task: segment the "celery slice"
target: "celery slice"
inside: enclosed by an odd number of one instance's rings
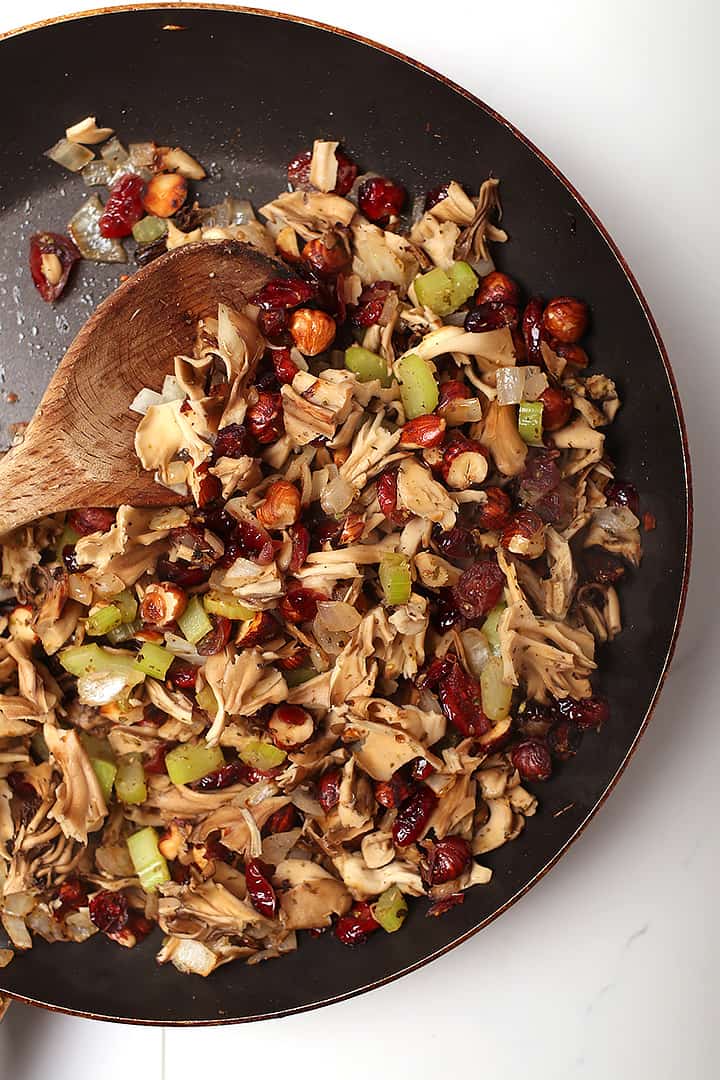
[[[288,687],[292,688],[301,684],[315,677],[318,673],[312,665],[305,665],[294,669],[288,670],[283,673]]]
[[[113,758],[112,751],[107,740],[82,732],[80,736],[80,740],[88,756],[101,788],[106,803],[110,801],[117,772],[117,766]]]
[[[276,747],[271,743],[256,739],[250,739],[238,751],[238,755],[244,763],[261,771],[268,771],[283,763],[287,757],[286,752]]]
[[[175,658],[173,653],[163,647],[151,642],[145,642],[136,659],[137,668],[149,676],[163,680],[170,666]]]
[[[359,381],[366,382],[378,379],[383,387],[387,388],[392,384],[385,359],[355,343],[345,351],[345,367],[357,375]]]
[[[113,645],[121,644],[134,638],[143,625],[139,619],[128,623],[124,622],[107,632],[106,636],[108,641]]]
[[[203,744],[193,745],[181,744],[166,755],[165,762],[166,770],[172,782],[177,785],[186,785],[198,780],[222,767],[225,763],[222,751],[218,746],[212,747]]]
[[[151,827],[147,827],[127,837],[127,845],[131,860],[142,885],[146,892],[155,892],[158,886],[170,881],[170,872],[166,861],[158,848],[158,835],[155,829]]]
[[[526,402],[521,401],[518,408],[518,431],[522,439],[530,445],[542,445],[542,438],[543,428],[542,423],[543,403],[539,401]]]
[[[115,785],[116,795],[121,802],[128,805],[135,805],[143,803],[147,798],[147,786],[141,757],[137,754],[129,754],[119,760]]]
[[[103,607],[100,607],[90,614],[86,622],[86,630],[89,636],[103,636],[122,623],[122,616],[120,611],[114,604],[110,604]]]
[[[403,404],[407,417],[411,419],[421,415],[432,413],[437,406],[439,399],[439,390],[430,364],[415,354],[410,354],[397,362],[397,372],[400,383],[400,391]]]
[[[386,932],[393,933],[401,928],[408,912],[407,904],[403,895],[397,886],[393,885],[384,891],[377,900],[374,909],[374,918]]]
[[[460,307],[474,294],[478,287],[478,278],[475,272],[467,262],[457,261],[452,264],[448,272],[451,284],[451,292],[450,297],[452,305],[452,311],[456,311]]]
[[[122,673],[128,678],[129,683],[142,681],[143,675],[136,662],[135,653],[119,650],[113,651],[102,648],[96,644],[79,646],[71,646],[61,651],[58,655],[59,662],[69,673],[78,677],[89,674]]]
[[[138,605],[136,597],[130,590],[126,589],[112,599],[113,604],[120,612],[123,624],[129,624],[134,622],[137,616],[138,610]]]
[[[148,215],[133,225],[132,230],[133,239],[139,244],[150,243],[165,235],[167,231],[167,222],[163,219],[152,215]]]
[[[509,715],[513,689],[503,681],[503,659],[499,656],[492,656],[487,662],[482,671],[480,679],[483,712],[494,724],[504,719]]]
[[[206,611],[232,620],[245,621],[252,619],[257,612],[231,597],[223,597],[210,591],[203,597],[203,604]]]
[[[482,633],[485,635],[493,653],[498,654],[500,650],[499,622],[506,609],[506,605],[504,601],[500,601],[496,606],[492,608],[481,628]]]
[[[211,716],[214,717],[218,709],[218,702],[212,689],[207,683],[196,695],[196,699],[198,706]]]
[[[180,629],[184,636],[191,644],[195,644],[212,631],[213,627],[211,622],[200,598],[196,595],[190,599],[184,612],[177,620]]]
[[[409,561],[407,557],[399,553],[389,552],[382,557],[379,567],[379,578],[385,599],[388,604],[395,605],[407,603],[411,594],[411,577]]]
[[[450,276],[443,269],[436,267],[427,273],[416,277],[414,281],[415,293],[420,304],[431,309],[436,314],[442,316],[449,314],[454,310],[451,297],[452,291],[452,282]]]

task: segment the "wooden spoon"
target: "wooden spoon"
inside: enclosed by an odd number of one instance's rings
[[[160,390],[165,375],[172,371],[174,355],[192,352],[198,319],[216,315],[219,302],[239,307],[272,277],[287,276],[286,268],[243,243],[226,240],[183,245],[136,272],[97,308],[70,346],[52,378],[20,445],[10,450],[0,462],[0,535],[53,512],[90,506],[115,507],[123,503],[138,506],[168,505],[182,501],[175,493],[155,483],[151,474],[142,469],[134,451],[134,437],[139,418],[128,407],[142,386]]]

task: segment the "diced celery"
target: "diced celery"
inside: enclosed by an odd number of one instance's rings
[[[482,633],[485,635],[493,653],[497,654],[500,650],[499,628],[499,622],[506,609],[506,603],[502,601],[492,608],[481,628]]]
[[[129,754],[120,759],[115,782],[116,795],[123,804],[134,805],[143,803],[147,798],[147,786],[142,761],[139,754]]]
[[[177,785],[187,785],[222,767],[225,763],[222,751],[219,746],[211,747],[204,744],[193,745],[181,744],[166,755],[165,762],[166,770],[172,782]]]
[[[126,589],[112,599],[113,606],[117,607],[121,614],[122,624],[128,624],[133,623],[137,616],[138,609],[138,605],[136,597],[130,590]]]
[[[315,677],[318,673],[312,665],[306,665],[293,669],[288,670],[283,673],[288,687],[293,688]]]
[[[177,620],[180,629],[184,636],[191,644],[195,644],[212,631],[213,627],[211,622],[200,598],[196,595],[190,599],[184,612]]]
[[[88,756],[114,763],[114,757],[109,742],[105,739],[85,732],[81,732],[79,738]]]
[[[174,659],[174,654],[167,649],[152,642],[145,642],[136,659],[137,668],[149,676],[162,680],[165,676]]]
[[[127,677],[129,682],[141,682],[143,676],[136,663],[135,654],[119,650],[113,651],[102,648],[96,644],[72,646],[61,651],[58,655],[61,664],[69,673],[78,677],[89,674],[122,673]]]
[[[107,639],[113,646],[133,639],[137,633],[142,627],[142,623],[139,619],[128,623],[123,623],[109,631],[106,635]]]
[[[374,918],[386,932],[393,933],[401,928],[408,912],[407,904],[401,890],[395,884],[384,891],[377,900],[374,909]]]
[[[387,364],[384,358],[356,344],[349,347],[345,353],[345,365],[348,370],[356,374],[360,382],[368,382],[376,379],[380,380],[382,386],[388,388],[391,384],[391,378],[388,372]]]
[[[409,561],[407,557],[399,553],[389,552],[383,555],[379,567],[379,578],[386,602],[392,605],[404,604],[409,600],[411,593],[411,577]]]
[[[406,415],[410,419],[426,414],[432,413],[437,406],[439,399],[439,389],[430,364],[415,354],[411,354],[398,361],[397,368],[401,396]]]
[[[80,739],[87,754],[100,785],[106,803],[110,800],[117,771],[117,766],[114,760],[110,746],[107,740],[82,732],[80,735]]]
[[[495,724],[509,715],[513,691],[511,685],[506,684],[503,680],[503,662],[501,656],[492,656],[487,662],[482,671],[480,679],[483,713]]]
[[[478,287],[478,278],[475,272],[469,264],[463,261],[457,261],[452,264],[448,272],[451,283],[451,295],[452,311],[456,310],[474,294]]]
[[[198,706],[211,716],[215,716],[217,712],[218,706],[217,700],[211,687],[207,683],[196,695],[196,699]]]
[[[154,241],[165,235],[167,231],[167,222],[163,219],[152,215],[148,215],[133,225],[132,230],[133,239],[138,243],[149,243]]]
[[[247,621],[253,618],[257,612],[231,597],[223,597],[210,591],[203,598],[203,604],[206,611],[233,620]]]
[[[99,608],[90,614],[86,622],[86,630],[88,635],[96,637],[104,635],[122,623],[122,616],[120,611],[113,603]]]
[[[167,863],[158,846],[158,835],[155,829],[151,827],[147,827],[133,834],[127,838],[127,845],[131,860],[142,885],[146,892],[155,892],[158,886],[170,881],[170,873]]]
[[[539,401],[526,402],[521,401],[518,408],[518,431],[522,439],[530,445],[542,445],[542,438],[543,428],[542,423],[543,403]]]
[[[453,311],[451,296],[452,292],[452,281],[448,274],[442,269],[437,267],[427,273],[416,277],[414,281],[415,293],[420,304],[431,309],[436,314],[442,316],[449,314]]]
[[[239,758],[246,764],[261,771],[267,771],[283,763],[286,758],[286,752],[276,747],[271,743],[256,739],[250,739],[238,751]]]

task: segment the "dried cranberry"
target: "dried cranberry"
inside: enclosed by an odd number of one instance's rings
[[[581,730],[592,729],[598,729],[609,720],[610,714],[607,700],[599,696],[595,695],[587,698],[578,700],[570,698],[557,700],[556,707],[561,717],[573,721]]]
[[[289,310],[313,300],[315,291],[312,285],[299,277],[291,277],[289,278],[273,278],[252,298],[252,303],[267,311],[283,309]]]
[[[260,859],[254,858],[246,862],[245,873],[248,895],[253,906],[258,912],[266,918],[271,919],[276,916],[278,907],[278,900],[274,889],[271,883],[272,869]]]
[[[391,180],[381,177],[372,177],[361,184],[358,193],[358,205],[361,212],[372,222],[378,224],[386,224],[390,218],[400,215],[406,200],[407,192],[403,186]]]
[[[218,477],[207,472],[207,463],[200,467],[196,471],[199,477],[197,500],[197,504],[199,508],[204,509],[211,506],[219,500],[222,494],[222,485]],[[200,473],[202,468],[206,469],[204,475]]]
[[[186,588],[190,588],[205,583],[209,578],[212,567],[191,564],[185,560],[179,559],[173,562],[168,559],[160,559],[157,564],[156,572],[163,580],[167,580]]]
[[[104,209],[98,223],[101,236],[108,238],[121,238],[130,235],[132,228],[144,215],[143,198],[147,186],[142,178],[134,174],[124,174],[112,186]]]
[[[81,259],[80,253],[72,240],[61,234],[49,232],[35,233],[30,239],[29,265],[33,282],[45,301],[50,302],[57,300],[62,293],[67,283],[69,275],[75,263]],[[44,271],[43,256],[53,256],[59,260],[61,272],[57,281],[48,280]],[[46,263],[55,261],[46,259]]]
[[[74,545],[65,545],[62,550],[62,561],[68,573],[72,574],[80,572],[81,568],[76,555],[76,550]]]
[[[558,715],[552,707],[529,699],[517,713],[517,727],[523,735],[533,738],[544,738],[558,719]]]
[[[191,786],[194,790],[206,791],[213,790],[219,790],[244,781],[246,766],[239,760],[234,760],[194,782]]]
[[[244,456],[253,456],[256,448],[254,441],[244,425],[233,423],[219,430],[216,439],[213,451],[213,462],[222,457],[237,459]]]
[[[435,772],[434,767],[423,757],[418,757],[412,762],[411,777],[417,781],[425,781]]]
[[[171,747],[167,745],[162,745],[157,748],[150,757],[143,762],[143,767],[146,774],[155,775],[161,775],[166,773],[165,758]]]
[[[466,840],[459,836],[453,835],[437,841],[433,845],[429,854],[426,875],[426,880],[432,885],[439,885],[455,879],[463,873],[471,861],[471,851],[470,846]]]
[[[298,817],[296,809],[291,803],[271,815],[266,824],[265,829],[268,835],[273,835],[290,831],[298,825]]]
[[[463,736],[483,735],[492,726],[482,709],[481,689],[477,681],[467,674],[454,654],[449,654],[441,659],[435,659],[431,664],[426,675],[424,683],[429,689],[435,688],[443,711],[450,722]]]
[[[270,536],[265,529],[249,520],[244,519],[237,522],[234,534],[230,539],[225,541],[225,548],[223,556],[220,560],[218,566],[227,569],[240,557],[253,560],[262,565],[267,565],[274,559],[274,550]]]
[[[296,624],[312,620],[316,615],[318,602],[327,599],[325,595],[313,589],[300,586],[291,586],[279,602],[279,609],[284,619],[292,624]]]
[[[604,585],[611,585],[616,583],[625,575],[625,564],[621,558],[599,546],[593,546],[583,551],[583,576],[586,581]]]
[[[551,729],[547,737],[547,742],[552,756],[562,761],[568,760],[577,754],[582,737],[580,730],[572,721],[564,719]]]
[[[409,798],[415,788],[408,783],[401,771],[396,771],[388,782],[377,781],[374,785],[374,794],[378,803],[387,809],[397,808]]]
[[[290,339],[288,333],[289,320],[288,309],[280,308],[261,309],[258,315],[258,327],[265,337],[274,344],[281,345],[289,343]],[[258,388],[266,389],[265,380],[261,378],[258,382]],[[276,378],[273,373],[272,381],[276,383]]]
[[[457,379],[453,379],[440,384],[439,389],[439,397],[438,408],[439,410],[453,401],[466,399],[471,396],[470,390],[464,382]]]
[[[469,529],[457,525],[450,529],[440,532],[434,536],[434,542],[439,552],[448,559],[465,559],[473,557],[477,550],[477,545],[472,533]]]
[[[171,667],[167,677],[172,686],[177,689],[194,691],[196,683],[198,668],[191,664],[184,664],[174,661]]]
[[[275,441],[283,435],[284,431],[283,408],[281,395],[264,391],[259,393],[257,402],[248,409],[246,419],[249,430],[259,443],[266,445]]]
[[[464,903],[465,896],[464,892],[458,892],[435,902],[430,907],[427,912],[427,917],[438,917],[444,914],[453,908]]]
[[[457,604],[453,589],[445,586],[438,591],[433,613],[433,621],[442,633],[458,624],[463,624],[465,620]]]
[[[501,531],[511,516],[512,502],[509,495],[499,487],[492,486],[485,488],[486,501],[478,506],[477,517],[479,527],[489,531]]]
[[[101,931],[108,934],[117,934],[125,927],[128,921],[128,901],[123,893],[103,890],[91,898],[89,904],[89,913],[91,921]]]
[[[519,312],[517,307],[501,302],[482,302],[470,310],[465,318],[464,327],[468,333],[479,333],[506,327],[515,328],[519,321]]]
[[[294,362],[291,357],[290,350],[286,348],[271,349],[270,357],[277,380],[281,384],[290,384],[299,370],[298,366]]]
[[[350,913],[338,919],[334,932],[338,940],[346,946],[352,946],[364,944],[370,934],[380,928],[379,923],[375,920],[370,905],[365,902],[355,904]]]
[[[399,511],[397,507],[397,472],[393,470],[387,470],[379,476],[376,485],[377,496],[381,512],[390,520],[397,524],[405,524],[410,516],[404,511]]]
[[[207,656],[219,653],[225,648],[229,640],[232,629],[232,623],[230,619],[217,615],[211,615],[210,619],[213,624],[213,629],[200,640],[196,645],[196,649],[199,654]]]
[[[481,560],[464,571],[454,588],[454,593],[458,608],[465,617],[472,620],[479,619],[488,613],[500,600],[505,582],[505,577],[495,558],[487,558]]]
[[[614,480],[605,488],[605,494],[608,504],[615,506],[623,506],[628,508],[636,516],[639,512],[639,494],[635,485],[628,481],[624,480]]]
[[[309,654],[309,649],[305,647],[296,647],[293,652],[284,656],[280,657],[276,660],[276,666],[285,671],[296,670],[301,667],[307,662]]]
[[[215,507],[205,512],[205,524],[208,529],[216,535],[225,541],[233,535],[237,527],[238,521],[233,516],[224,509],[219,507]]]
[[[136,944],[140,942],[144,939],[152,932],[156,924],[137,911],[130,911],[128,917],[126,929],[134,936]]]
[[[381,280],[365,287],[359,297],[351,319],[353,325],[358,328],[365,328],[378,323],[382,315],[388,297],[395,287],[392,282]]]
[[[543,403],[542,418],[542,424],[544,432],[554,432],[565,426],[568,422],[573,410],[573,402],[571,394],[563,388],[558,386],[548,386],[538,398]]]
[[[523,781],[544,781],[550,777],[552,770],[552,761],[550,753],[546,744],[537,739],[527,739],[514,747],[510,754],[513,765],[518,771]]]
[[[287,530],[291,540],[292,551],[288,569],[291,574],[296,574],[304,564],[308,556],[310,544],[310,531],[303,525],[299,523],[292,526]]]
[[[320,778],[318,782],[318,800],[325,814],[329,813],[339,802],[340,794],[340,786],[342,778],[342,769],[334,767],[325,771]]]
[[[87,888],[76,878],[69,878],[59,886],[56,899],[60,902],[54,910],[54,919],[61,920],[67,915],[78,910],[87,904]]]
[[[440,202],[448,197],[449,183],[444,183],[428,191],[425,196],[424,210],[426,213]]]
[[[104,533],[110,530],[115,521],[116,511],[110,509],[94,507],[70,511],[67,516],[67,524],[81,536],[85,536],[97,532]]]
[[[543,366],[543,362],[541,349],[543,305],[542,299],[536,296],[529,300],[524,312],[522,322],[522,330],[528,363],[532,365]]]
[[[421,785],[400,808],[393,824],[392,831],[393,841],[397,847],[406,847],[420,838],[428,823],[436,807],[438,800],[434,792],[425,785]]]

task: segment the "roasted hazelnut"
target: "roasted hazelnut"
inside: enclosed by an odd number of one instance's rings
[[[160,173],[153,177],[149,183],[142,200],[143,207],[147,213],[164,218],[171,217],[183,204],[187,195],[188,185],[184,177],[178,173]]]
[[[587,305],[582,301],[572,297],[557,297],[550,301],[545,308],[542,319],[543,327],[549,337],[563,343],[575,343],[579,341],[586,331],[589,317]]]
[[[302,252],[302,260],[309,264],[318,276],[324,278],[332,278],[349,267],[351,259],[347,244],[343,237],[338,233],[330,231],[321,237],[307,242]]]
[[[476,296],[476,305],[484,303],[499,303],[517,306],[520,298],[519,289],[516,283],[507,275],[498,271],[493,271],[482,278]]]
[[[60,281],[63,275],[63,266],[58,256],[54,253],[50,252],[42,253],[40,267],[43,275],[48,284],[53,285],[57,285]]]
[[[499,531],[506,525],[511,513],[512,503],[509,495],[501,488],[494,486],[485,488],[486,501],[478,506],[478,523],[480,528],[490,531]]]
[[[446,427],[446,420],[434,414],[426,414],[414,418],[404,424],[399,445],[403,448],[430,448],[439,446],[444,439]]]
[[[512,763],[519,773],[522,780],[527,781],[543,781],[549,779],[552,772],[552,761],[550,753],[546,744],[537,739],[526,739],[513,748],[511,755]]]
[[[272,483],[267,490],[265,501],[256,509],[256,516],[261,525],[268,529],[282,529],[294,524],[299,520],[301,509],[301,500],[300,491],[289,481],[279,480]]]
[[[571,394],[563,388],[558,386],[548,386],[539,397],[543,405],[542,424],[544,432],[553,432],[559,430],[567,424],[573,411],[573,402]]]
[[[277,707],[274,711],[268,723],[268,730],[275,745],[280,749],[291,751],[302,745],[312,738],[314,731],[314,724],[312,715],[306,710],[298,706],[285,704]]]
[[[148,585],[140,605],[139,614],[143,622],[152,626],[164,626],[174,621],[182,615],[187,605],[187,594],[177,585],[168,581]]]
[[[300,308],[293,313],[289,321],[289,330],[297,347],[303,355],[313,357],[328,349],[334,340],[336,331],[336,324],[332,317],[323,311],[307,308]]]
[[[488,470],[488,463],[485,449],[476,441],[460,436],[454,439],[445,449],[441,466],[441,473],[445,483],[455,490],[464,490],[485,480]]]
[[[278,625],[270,613],[266,611],[257,611],[249,621],[241,622],[235,640],[236,644],[244,648],[251,647],[266,641],[278,633]]]
[[[533,510],[520,510],[512,517],[503,530],[501,537],[502,546],[513,553],[529,559],[538,558],[545,550],[545,536],[543,519]]]
[[[564,343],[553,339],[549,342],[550,346],[555,353],[566,361],[567,364],[582,369],[588,366],[589,362],[589,358],[587,353],[580,345],[573,343]]]

